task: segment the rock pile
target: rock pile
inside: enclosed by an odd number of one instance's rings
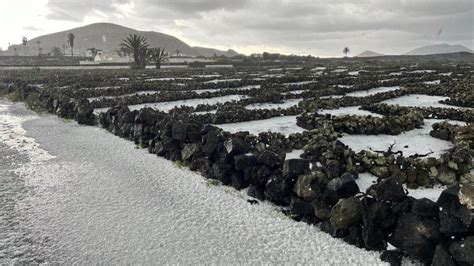
[[[409,112],[400,116],[388,116],[380,118],[381,117],[366,116],[348,115],[338,116],[324,115],[305,113],[297,117],[297,125],[306,129],[312,129],[321,127],[329,122],[334,127],[335,131],[342,133],[355,134],[362,134],[371,135],[382,134],[397,135],[403,132],[415,129],[420,127],[424,124],[422,115],[417,112]]]
[[[474,110],[466,109],[443,108],[435,107],[406,107],[395,105],[390,105],[383,103],[373,104],[363,105],[361,109],[369,111],[375,113],[387,116],[401,116],[406,114],[412,111],[416,111],[422,114],[425,119],[448,119],[469,122],[474,122]]]

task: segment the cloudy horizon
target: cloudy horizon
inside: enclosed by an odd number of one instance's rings
[[[332,56],[341,56],[342,47],[349,46],[353,55],[369,50],[385,54],[401,54],[421,46],[444,43],[461,44],[473,50],[474,5],[472,0],[445,1],[437,0],[408,0],[388,1],[364,0],[354,1],[332,0],[315,1],[255,0],[227,1],[205,0],[104,0],[100,1],[88,0],[4,0],[0,12],[0,47],[6,50],[8,43],[19,44],[23,35],[31,39],[43,35],[99,22],[109,22],[140,30],[155,31],[175,36],[192,46],[201,46],[225,50],[232,49],[244,54],[259,53],[264,51],[327,57]]]

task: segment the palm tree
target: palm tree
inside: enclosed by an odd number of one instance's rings
[[[36,44],[37,42],[38,50],[38,56],[41,56],[42,52],[42,49],[40,45],[41,43],[41,41],[37,41]]]
[[[134,60],[134,64],[131,68],[137,69],[141,69],[145,68],[147,62],[148,48],[149,46],[145,37],[134,34],[130,34],[127,38],[125,38],[121,44],[121,50],[124,54],[128,54],[132,55]]]
[[[152,48],[148,50],[149,59],[155,62],[156,69],[160,69],[161,68],[161,64],[165,61],[168,60],[168,53],[164,51],[166,50],[163,48],[158,47],[156,48]]]
[[[73,52],[74,47],[74,43],[75,35],[73,33],[69,33],[67,36],[68,38],[68,42],[70,46],[71,50],[71,56],[74,57],[74,50]]]
[[[343,52],[345,55],[346,58],[347,56],[347,54],[350,53],[350,49],[347,47],[346,46],[343,50]]]

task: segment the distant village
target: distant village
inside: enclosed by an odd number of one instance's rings
[[[25,44],[16,44],[8,46],[7,50],[0,49],[0,56],[29,57],[34,57],[38,56],[47,57],[73,57],[83,58],[87,59],[79,62],[84,65],[91,65],[105,63],[121,64],[122,63],[129,63],[133,60],[130,56],[122,54],[118,51],[103,51],[99,49],[92,48],[86,49],[74,49],[71,52],[71,48],[65,45],[62,47],[56,47],[46,52],[38,43],[37,47],[28,46]],[[168,62],[176,64],[194,62],[212,63],[216,60],[205,58],[185,55],[187,54],[175,54],[168,57]]]

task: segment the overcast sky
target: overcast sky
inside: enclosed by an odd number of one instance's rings
[[[399,54],[420,46],[440,43],[461,44],[472,49],[474,45],[474,0],[321,0],[317,1],[301,0],[128,0],[0,0],[0,47],[6,49],[9,43],[20,43],[22,35],[31,38],[45,34],[68,29],[96,22],[111,22],[142,30],[152,30],[176,36],[191,45],[212,47],[222,49],[232,48],[239,52],[247,54],[264,51],[321,56],[340,56],[344,46],[348,46],[353,56],[367,49],[386,54]]]

